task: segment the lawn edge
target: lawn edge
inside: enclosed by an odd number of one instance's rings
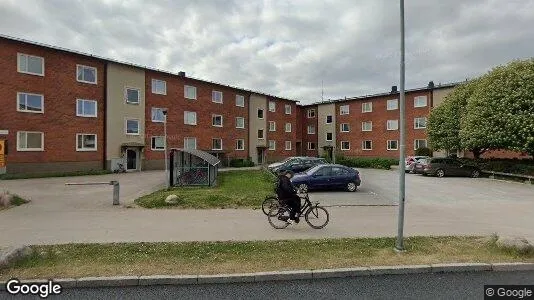
[[[166,275],[132,276],[93,277],[75,278],[60,278],[52,280],[66,289],[71,288],[94,288],[128,286],[178,285],[226,284],[231,283],[246,283],[272,281],[311,280],[334,278],[359,277],[389,275],[423,274],[434,273],[491,272],[534,271],[534,263],[515,263],[446,263],[423,265],[378,266],[347,268],[303,270],[245,273],[206,275]],[[21,281],[28,284],[48,282],[44,279],[30,279]],[[0,290],[5,292],[7,281],[1,281]]]

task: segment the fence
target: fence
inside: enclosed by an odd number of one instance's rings
[[[113,187],[113,205],[119,205],[120,203],[119,201],[120,185],[118,181],[110,181],[108,182],[95,182],[75,183],[66,183],[64,184],[68,186],[87,185],[112,185]]]

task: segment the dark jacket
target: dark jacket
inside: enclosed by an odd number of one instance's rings
[[[279,199],[286,199],[294,197],[297,193],[295,188],[288,177],[284,175],[280,175],[279,177],[278,175],[278,185],[276,191],[277,195]]]

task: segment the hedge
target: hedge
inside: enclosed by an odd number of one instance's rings
[[[344,165],[348,167],[363,168],[367,168],[384,169],[389,170],[392,165],[399,165],[399,159],[385,158],[379,158],[357,157],[351,157],[353,158],[345,157],[336,157],[336,163],[339,164]]]
[[[525,159],[521,160],[517,159],[480,159],[458,158],[462,161],[467,164],[475,165],[483,170],[499,172],[516,174],[529,175],[534,176],[534,160],[530,159]]]
[[[229,166],[238,168],[241,167],[250,167],[254,166],[254,162],[253,162],[249,159],[231,159],[229,163]]]

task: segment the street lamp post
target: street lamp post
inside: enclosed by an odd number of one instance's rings
[[[165,110],[162,110],[164,117],[164,154],[165,174],[165,183],[167,188],[169,188],[169,178],[168,167],[167,148],[167,109],[163,109]]]

